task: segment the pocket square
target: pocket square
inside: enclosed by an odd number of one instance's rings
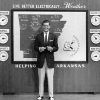
[[[54,40],[49,40],[51,42]]]

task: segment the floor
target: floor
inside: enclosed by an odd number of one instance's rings
[[[54,97],[55,95],[55,100],[100,100],[100,94],[93,95],[83,94],[55,94]],[[37,95],[31,95],[33,94],[29,95],[23,94],[25,95],[0,95],[0,100],[37,100]],[[48,98],[46,94],[44,100],[48,100]]]

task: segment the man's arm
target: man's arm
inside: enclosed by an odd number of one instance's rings
[[[38,36],[36,36],[34,44],[34,50],[36,50],[38,52],[42,52],[47,48],[43,47],[39,47],[39,41]]]
[[[53,51],[51,52],[56,52],[58,49],[58,39],[56,35],[54,35],[54,40],[53,47]]]

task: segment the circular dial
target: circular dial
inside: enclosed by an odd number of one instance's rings
[[[100,59],[100,52],[98,51],[94,51],[93,53],[92,51],[91,58],[93,61],[99,61]]]
[[[66,41],[64,44],[63,50],[66,51],[67,54],[71,56],[75,55],[78,51],[79,49],[79,41],[77,37],[75,36],[74,35],[71,41]]]
[[[3,26],[7,24],[8,22],[8,17],[4,15],[1,15],[0,18],[0,25]]]
[[[100,43],[100,35],[96,33],[91,36],[91,41],[95,44],[96,44]]]
[[[100,25],[100,17],[98,16],[93,16],[91,19],[91,23],[95,26],[96,26]]]
[[[0,54],[0,61],[6,61],[8,58],[8,53],[5,51],[1,51]]]
[[[5,34],[0,34],[0,43],[5,44],[8,40],[8,36]]]

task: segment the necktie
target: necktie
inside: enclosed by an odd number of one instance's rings
[[[47,43],[47,33],[45,33],[45,43]]]

